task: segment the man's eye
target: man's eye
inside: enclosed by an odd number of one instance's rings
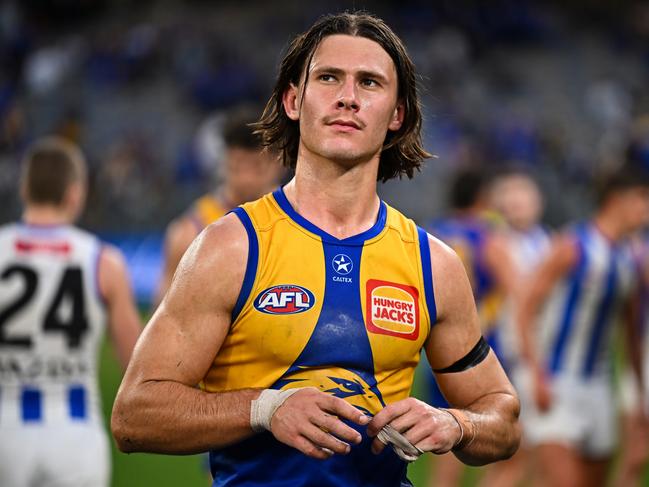
[[[319,79],[322,81],[334,81],[335,79],[334,75],[328,74],[323,74],[319,76]]]
[[[367,79],[364,79],[360,82],[365,86],[370,87],[374,87],[379,86],[379,84],[376,80],[369,78],[365,78]]]

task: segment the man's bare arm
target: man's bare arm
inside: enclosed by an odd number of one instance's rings
[[[139,340],[115,401],[112,418],[112,430],[119,447],[124,451],[145,451],[165,453],[193,453],[232,443],[253,434],[249,424],[250,403],[260,391],[246,390],[212,395],[195,387],[203,378],[225,338],[230,324],[230,313],[243,280],[247,255],[247,240],[244,228],[233,214],[207,229],[197,238],[181,261],[169,291],[154,314]]]
[[[520,437],[518,422],[519,402],[514,390],[493,353],[489,352],[488,356],[474,366],[459,372],[437,372],[436,376],[441,390],[454,407],[447,412],[430,406],[413,398],[409,398],[390,405],[377,414],[368,428],[368,434],[376,434],[386,424],[390,424],[405,435],[409,441],[424,451],[444,453],[452,449],[457,457],[467,464],[479,465],[511,456],[517,448]],[[430,237],[431,255],[438,320],[432,329],[426,345],[426,353],[433,369],[444,370],[470,353],[481,338],[481,331],[469,280],[460,259],[448,247]],[[376,452],[382,448],[375,439],[373,447]]]
[[[100,257],[98,275],[100,293],[105,301],[109,317],[109,328],[112,342],[123,371],[126,370],[128,364],[136,342],[142,330],[142,326],[137,309],[135,305],[125,262],[120,251],[112,247],[104,247]]]
[[[532,376],[532,383],[534,398],[537,408],[541,411],[546,411],[551,407],[552,397],[545,367],[537,355],[534,343],[534,330],[538,313],[540,308],[546,300],[556,283],[576,265],[579,256],[577,245],[572,238],[565,236],[560,236],[555,239],[551,247],[547,258],[538,268],[532,277],[529,285],[519,300],[516,315],[516,322],[520,338],[522,359],[529,366]]]
[[[244,228],[235,215],[228,215],[206,229],[194,242],[181,261],[170,288],[139,340],[116,399],[113,411],[111,427],[119,448],[125,452],[143,451],[174,454],[188,454],[227,446],[253,435],[251,424],[251,402],[259,398],[261,389],[247,389],[215,393],[207,393],[195,387],[205,376],[229,331],[232,310],[242,284],[247,260],[247,238]],[[364,423],[363,414],[344,400],[310,388],[306,388],[289,397],[270,417],[271,431],[276,438],[312,457],[324,459],[335,453],[342,454],[349,452],[349,443],[358,443],[361,439],[357,432],[343,423],[341,419]]]
[[[547,257],[539,266],[530,280],[530,284],[518,303],[516,321],[521,339],[521,351],[523,359],[534,369],[540,368],[539,360],[536,355],[533,343],[533,331],[538,311],[549,295],[555,284],[575,266],[578,258],[577,246],[573,239],[565,236],[558,236],[553,243]]]
[[[627,300],[624,307],[624,334],[628,360],[634,375],[640,398],[646,397],[644,384],[645,384],[643,364],[646,359],[643,355],[643,347],[644,343],[641,330],[641,309],[642,305],[641,287],[637,281],[631,295]]]

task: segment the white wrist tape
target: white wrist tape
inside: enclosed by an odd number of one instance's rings
[[[303,388],[292,388],[294,389],[282,390],[264,389],[257,399],[251,402],[250,423],[253,431],[257,432],[261,432],[265,430],[271,431],[271,420],[275,412],[289,397]]]
[[[397,455],[403,460],[408,462],[412,462],[418,459],[424,452],[416,446],[412,444],[409,440],[390,425],[386,425],[381,429],[377,435],[377,437],[383,444],[391,446]]]

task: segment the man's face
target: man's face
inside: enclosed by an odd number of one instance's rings
[[[403,120],[403,106],[397,99],[398,80],[394,64],[387,52],[377,43],[367,38],[344,35],[331,35],[322,40],[315,52],[310,65],[299,86],[291,86],[284,95],[284,108],[291,119],[300,121],[300,154],[319,156],[349,166],[369,160],[380,153],[388,130],[398,131]],[[307,79],[303,97],[305,78]]]
[[[519,230],[526,230],[536,224],[540,216],[542,209],[542,198],[538,189],[534,182],[525,176],[515,175],[506,177],[496,184],[493,195],[496,208],[501,212],[510,225]]]
[[[277,159],[267,152],[255,149],[250,149],[238,147],[227,147],[223,175],[238,198],[244,201],[255,200],[271,189],[277,184],[281,173],[281,167]]]
[[[634,232],[649,224],[649,187],[639,186],[630,188],[620,192],[617,199],[619,207],[619,212],[620,216],[626,224],[627,232]]]

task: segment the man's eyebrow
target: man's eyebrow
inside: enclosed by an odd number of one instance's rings
[[[389,80],[382,74],[376,71],[370,70],[361,70],[355,73],[359,78],[373,78],[385,83]],[[343,69],[330,66],[320,66],[312,70],[312,73],[318,75],[316,74],[329,73],[335,75],[342,75],[346,73]]]
[[[327,73],[331,74],[338,75],[344,74],[344,70],[339,68],[336,68],[332,66],[320,66],[320,67],[313,68],[312,73],[317,74]]]
[[[357,73],[359,77],[364,78],[371,78],[376,79],[384,83],[387,83],[387,77],[382,74],[378,72],[370,70],[362,70]]]

